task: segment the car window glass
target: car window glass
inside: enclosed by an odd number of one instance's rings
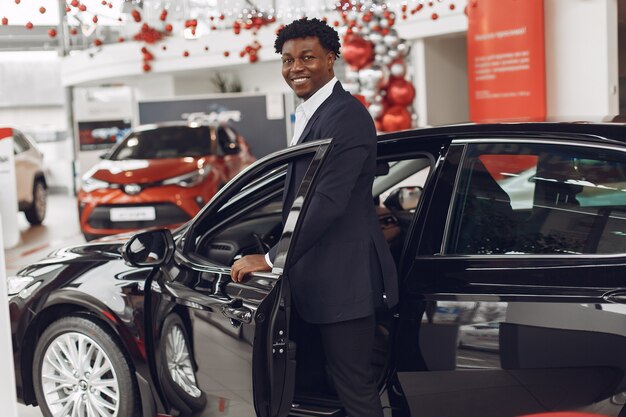
[[[209,127],[205,126],[194,127],[182,126],[172,126],[168,127],[160,127],[156,129],[135,132],[130,135],[113,150],[110,159],[115,160],[140,159],[158,159],[188,157],[199,157],[211,154],[211,140]]]
[[[26,151],[30,148],[29,144],[20,133],[14,130],[13,139],[15,155]]]
[[[577,146],[530,144],[481,144],[469,146],[457,186],[446,253],[454,254],[595,254],[626,253],[626,155],[615,151]]]

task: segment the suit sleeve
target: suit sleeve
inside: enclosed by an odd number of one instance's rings
[[[372,119],[366,111],[360,104],[355,102],[341,106],[337,111],[332,112],[326,120],[322,120],[321,138],[334,137],[334,147],[329,158],[321,169],[319,177],[297,238],[296,244],[291,255],[291,261],[295,261],[316,244],[336,219],[344,215],[356,183],[363,170],[364,165],[369,159],[371,154],[376,152],[376,134]]]

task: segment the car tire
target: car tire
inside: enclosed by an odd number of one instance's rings
[[[47,191],[44,182],[40,179],[36,179],[33,185],[33,199],[32,203],[25,211],[26,218],[31,225],[40,225],[43,221],[46,215],[47,201]]]
[[[182,320],[178,314],[172,313],[164,320],[162,328],[162,346],[160,350],[161,360],[161,376],[170,400],[174,406],[184,414],[187,408],[192,412],[203,409],[207,401],[205,393],[199,389],[195,372],[195,366],[191,351],[190,339]]]
[[[138,387],[129,363],[118,343],[112,331],[91,318],[72,316],[54,321],[42,334],[36,346],[33,368],[33,380],[36,399],[44,416],[49,417],[56,415],[103,415],[112,417],[141,416]]]

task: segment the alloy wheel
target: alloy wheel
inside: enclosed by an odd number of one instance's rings
[[[117,376],[110,359],[102,347],[89,337],[81,333],[69,332],[60,335],[51,342],[45,351],[42,365],[41,382],[46,403],[53,415],[64,416],[112,417],[117,416],[120,402],[120,390]]]
[[[181,327],[177,325],[172,325],[166,337],[166,354],[167,366],[173,381],[185,391],[189,395],[196,398],[200,397],[201,391],[198,389],[195,375],[193,368],[185,335]]]

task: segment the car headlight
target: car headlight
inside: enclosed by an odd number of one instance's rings
[[[92,177],[88,177],[88,178],[83,179],[82,186],[81,185],[82,190],[86,192],[90,192],[94,191],[98,189],[105,189],[110,188],[110,184],[107,182],[96,179]]]
[[[17,295],[24,299],[31,295],[33,291],[41,285],[41,280],[31,286],[31,284],[34,280],[34,278],[29,276],[9,276],[7,279],[7,288],[8,296],[11,297]]]
[[[204,167],[204,168],[182,175],[175,177],[170,178],[162,182],[163,185],[176,185],[187,188],[193,187],[201,183],[206,178],[210,171],[210,167]]]

